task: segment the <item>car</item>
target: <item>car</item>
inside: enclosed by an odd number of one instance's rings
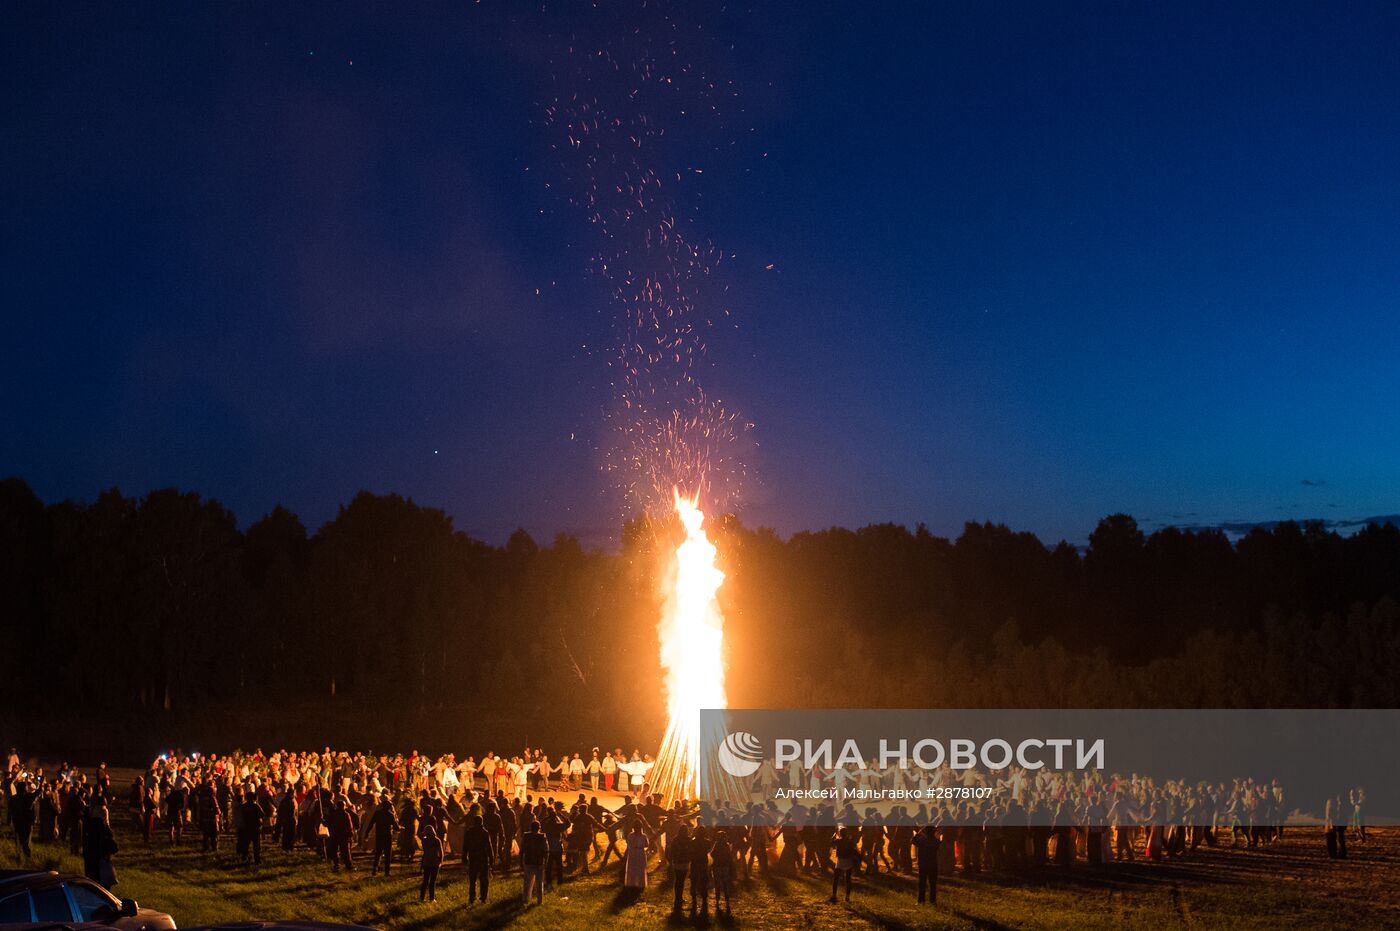
[[[55,927],[95,924],[121,931],[173,931],[177,926],[170,915],[152,909],[142,908],[133,900],[117,898],[101,886],[85,877],[41,871],[8,870],[0,872],[0,928],[28,925]]]

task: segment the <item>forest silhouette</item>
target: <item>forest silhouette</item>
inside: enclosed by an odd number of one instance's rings
[[[87,502],[43,503],[20,478],[0,482],[0,738],[60,743],[118,755],[196,737],[232,747],[296,740],[402,750],[473,738],[505,749],[510,739],[655,742],[664,723],[664,696],[655,633],[662,577],[676,528],[642,518],[626,524],[618,552],[588,551],[566,534],[542,546],[521,529],[497,547],[455,531],[449,515],[398,496],[361,492],[315,533],[280,506],[241,531],[233,514],[214,500],[167,488],[134,499],[112,489]],[[1400,698],[1400,530],[1388,522],[1345,537],[1314,523],[1254,528],[1234,542],[1217,530],[1143,532],[1131,517],[1117,513],[1098,522],[1083,550],[994,524],[969,523],[954,541],[892,524],[780,535],[724,517],[711,522],[723,569],[729,702],[732,707],[1394,707]]]

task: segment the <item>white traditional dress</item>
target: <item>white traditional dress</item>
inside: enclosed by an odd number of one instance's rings
[[[644,889],[647,882],[647,858],[649,843],[645,834],[640,830],[636,830],[626,836],[627,848],[625,856],[624,887]]]
[[[647,776],[654,763],[650,761],[635,760],[619,765],[619,771],[628,776],[628,783],[634,792],[639,793],[644,790]]]

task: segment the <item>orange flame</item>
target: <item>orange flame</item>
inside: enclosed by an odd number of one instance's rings
[[[716,594],[725,577],[716,565],[717,549],[704,532],[704,514],[698,503],[699,493],[687,498],[674,489],[674,508],[686,535],[675,551],[673,574],[658,630],[668,693],[669,723],[651,782],[653,790],[669,800],[699,796],[700,710],[726,707],[722,650],[723,618]]]

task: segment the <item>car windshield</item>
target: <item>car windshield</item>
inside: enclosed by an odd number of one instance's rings
[[[108,894],[93,886],[81,883],[69,883],[69,888],[78,910],[80,921],[97,921],[115,916],[120,907]]]

